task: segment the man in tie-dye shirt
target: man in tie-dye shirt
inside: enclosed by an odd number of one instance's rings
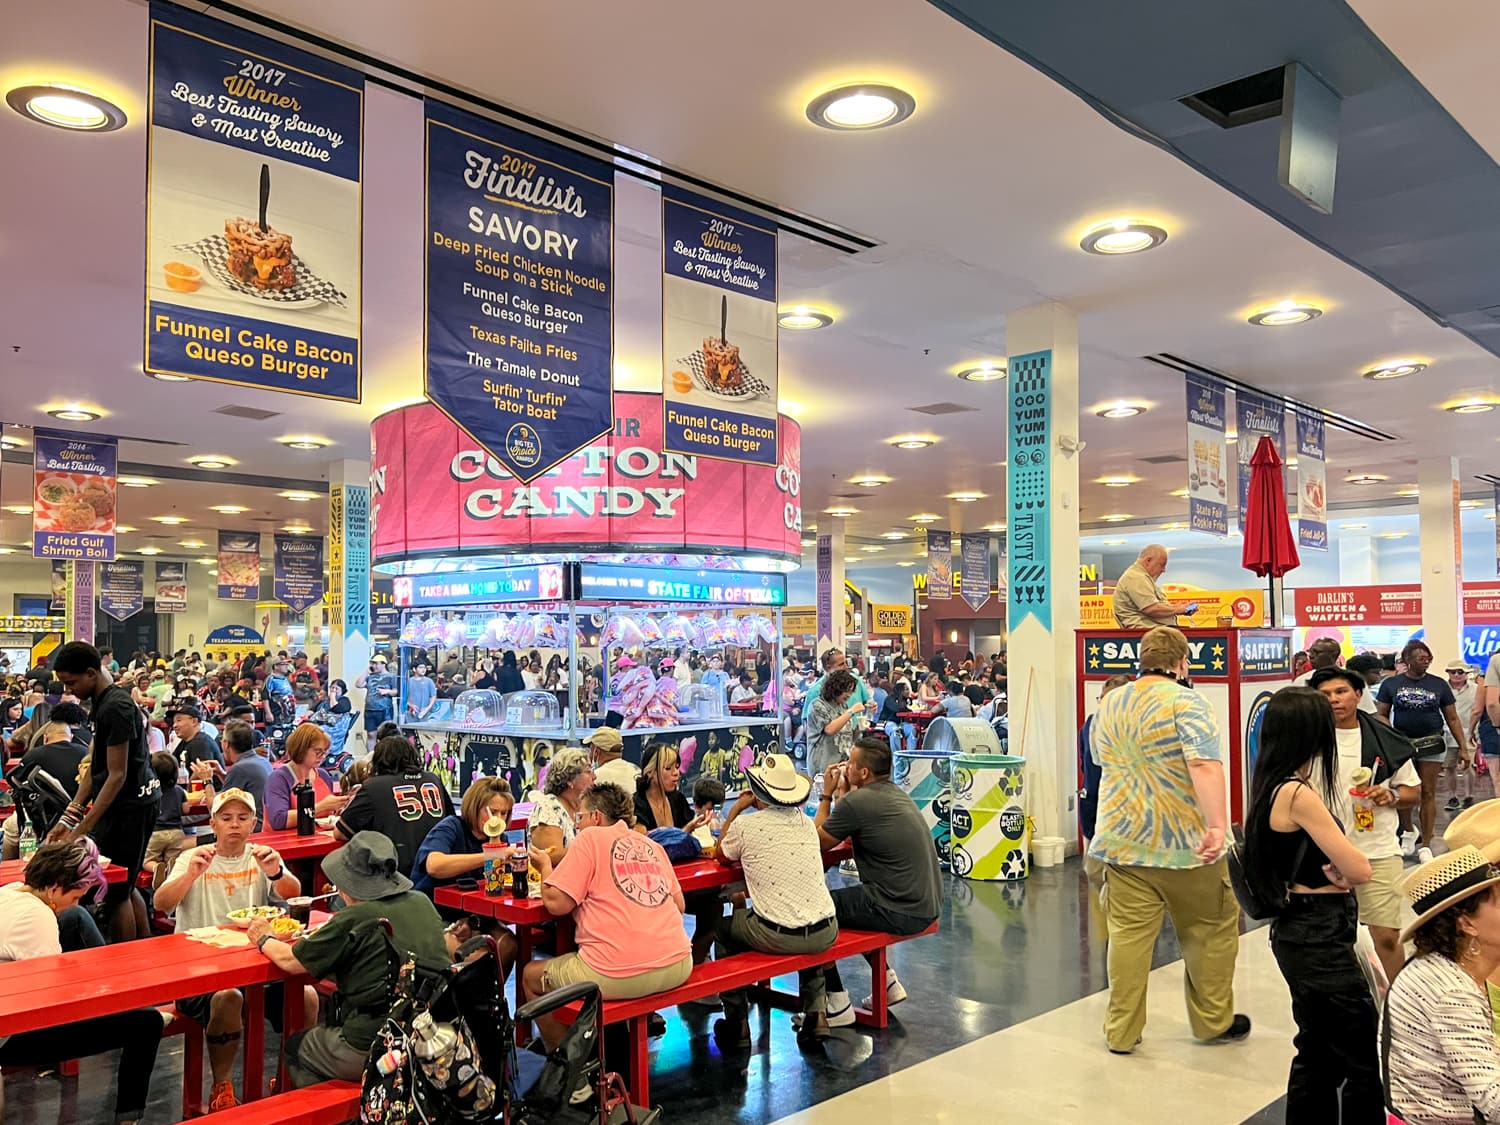
[[[1165,625],[1147,631],[1140,640],[1138,680],[1105,696],[1092,724],[1092,748],[1102,768],[1096,826],[1089,855],[1104,862],[1110,994],[1104,1032],[1110,1051],[1128,1054],[1139,1041],[1146,1017],[1146,993],[1153,952],[1165,912],[1171,914],[1185,962],[1187,1008],[1194,1036],[1202,1040],[1242,1039],[1250,1032],[1249,1018],[1234,1013],[1232,984],[1238,947],[1238,907],[1229,882],[1224,852],[1227,823],[1226,791],[1219,731],[1212,708],[1188,685],[1189,651],[1184,633]]]

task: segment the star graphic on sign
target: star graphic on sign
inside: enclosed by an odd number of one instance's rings
[[[1101,648],[1097,643],[1093,643],[1088,646],[1088,654],[1092,657],[1097,657]]]
[[[1216,658],[1211,662],[1211,666],[1216,670],[1223,670],[1225,663],[1222,659]]]
[[[1212,648],[1211,651],[1215,656],[1222,656],[1225,652],[1225,645],[1216,643]]]
[[[1088,662],[1088,666],[1092,669],[1097,669],[1100,665],[1100,661],[1096,655],[1091,655]]]

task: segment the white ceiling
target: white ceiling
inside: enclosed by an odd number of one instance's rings
[[[248,6],[389,61],[879,241],[879,247],[852,257],[794,238],[783,244],[783,302],[827,305],[839,320],[821,333],[783,333],[782,399],[802,416],[806,523],[839,494],[858,495],[850,532],[864,542],[929,510],[960,531],[1003,519],[1004,383],[963,384],[950,372],[976,360],[1005,355],[1004,312],[1050,298],[1078,309],[1082,342],[1082,402],[1087,409],[1122,398],[1150,403],[1149,414],[1122,422],[1082,417],[1084,480],[1117,473],[1143,478],[1129,489],[1083,488],[1084,524],[1116,510],[1153,522],[1184,518],[1182,466],[1142,464],[1141,457],[1183,447],[1182,378],[1138,358],[1166,351],[1373,424],[1402,438],[1384,445],[1330,431],[1333,505],[1371,499],[1341,480],[1351,470],[1386,472],[1390,491],[1413,482],[1423,453],[1460,456],[1465,477],[1495,468],[1494,415],[1450,417],[1439,406],[1456,398],[1500,393],[1500,363],[1165,154],[1115,128],[1062,89],[924,2],[882,6],[879,21],[857,0],[706,7],[683,0],[498,5],[471,0],[416,6],[393,0],[251,0]],[[421,396],[421,103],[383,88],[369,88],[366,135],[365,402],[355,406],[215,385],[161,385],[140,375],[147,6],[137,0],[55,0],[8,24],[0,72],[5,88],[32,80],[72,80],[120,101],[132,123],[115,135],[73,136],[0,113],[0,141],[11,165],[35,174],[3,177],[0,205],[13,220],[0,226],[0,267],[14,280],[0,309],[0,411],[7,422],[44,423],[43,407],[75,398],[108,410],[99,430],[182,445],[126,444],[124,460],[181,466],[188,455],[214,451],[238,458],[238,473],[316,480],[326,457],[364,457],[369,418],[392,404]],[[644,183],[622,176],[618,189],[617,378],[630,387],[659,387],[660,321],[655,193]],[[890,131],[839,135],[811,127],[801,110],[813,93],[852,78],[891,80],[916,94],[917,115]],[[1362,0],[1355,5],[1378,30],[1387,16],[1422,58],[1408,63],[1444,99],[1438,80],[1462,37],[1466,69],[1495,84],[1481,48],[1496,41],[1388,0]],[[171,484],[122,500],[122,519],[139,526],[165,502],[212,520],[207,504],[234,499],[281,519],[322,513],[278,510],[274,495],[207,483]],[[1076,239],[1093,222],[1122,213],[1163,223],[1171,238],[1150,254],[1110,260],[1080,253]],[[1314,301],[1328,312],[1305,326],[1268,330],[1245,323],[1250,310],[1288,297]],[[1381,385],[1360,380],[1358,372],[1380,360],[1413,354],[1433,364],[1422,376]],[[1485,100],[1455,89],[1456,113],[1500,136]],[[332,440],[329,454],[288,454],[273,439],[304,431]],[[733,81],[709,81],[708,44],[734,44]],[[241,422],[212,412],[231,403],[281,412],[269,422]],[[895,451],[886,439],[913,430],[942,439],[925,451]],[[945,400],[978,409],[931,419],[908,408]],[[881,489],[854,489],[847,480],[867,471],[894,478]],[[23,538],[22,518],[0,514],[0,542]],[[964,488],[988,493],[985,503],[954,504],[943,496]],[[1484,5],[1440,3],[1470,15]]]

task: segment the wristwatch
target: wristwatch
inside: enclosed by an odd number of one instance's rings
[[[272,882],[277,882],[286,876],[287,872],[283,862],[275,874],[268,876],[268,879]]]

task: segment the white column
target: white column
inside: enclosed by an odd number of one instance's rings
[[[817,622],[817,637],[814,656],[820,659],[823,652],[831,648],[843,648],[845,633],[845,517],[819,515],[815,557],[815,567]]]
[[[1339,579],[1341,585],[1371,585],[1377,582],[1376,559],[1373,539],[1368,535],[1354,535],[1346,532],[1339,535],[1337,542]]]
[[[1435,457],[1420,461],[1418,471],[1421,587],[1424,636],[1433,653],[1435,669],[1448,660],[1463,657],[1462,644],[1461,586],[1462,582],[1459,465],[1455,457]]]
[[[329,465],[329,583],[328,594],[330,623],[329,678],[343,678],[351,687],[351,705],[357,714],[362,708],[363,692],[353,687],[357,677],[367,670],[370,652],[369,501],[369,465],[367,461],[339,460]]]
[[[1034,381],[1035,357],[1045,357],[1046,423],[1045,439],[1030,446],[1013,433],[1007,441],[1009,728],[1009,752],[1026,757],[1026,805],[1039,836],[1062,836],[1071,852],[1076,846],[1076,769],[1075,634],[1079,624],[1078,574],[1079,552],[1078,478],[1079,360],[1076,312],[1060,304],[1046,303],[1006,314],[1006,332],[1012,412],[1028,409],[1019,398]],[[1042,497],[1017,489],[1026,471],[1014,462],[1024,450],[1034,467],[1037,454],[1050,464],[1050,484]],[[1028,542],[1027,527],[1041,529],[1035,542]],[[1039,584],[1048,586],[1042,601],[1036,601]],[[1038,578],[1035,567],[1046,568]]]

